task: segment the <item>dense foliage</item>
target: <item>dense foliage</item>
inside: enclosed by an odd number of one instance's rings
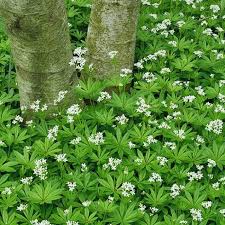
[[[220,225],[225,224],[225,176],[224,172],[225,162],[224,126],[225,112],[225,72],[224,43],[225,16],[223,4],[210,0],[163,0],[152,3],[147,0],[143,0],[139,22],[136,58],[134,74],[127,70],[123,70],[119,78],[108,82],[82,81],[75,88],[75,92],[85,104],[75,104],[67,109],[60,109],[53,119],[45,119],[45,108],[38,100],[29,107],[37,113],[37,119],[25,121],[19,107],[19,100],[15,77],[15,70],[10,56],[9,45],[1,24],[0,36],[0,156],[0,224],[5,225],[27,224],[40,225],[58,224],[75,225],[80,224],[113,225],[117,224],[126,225],[130,224],[143,225],[177,225],[181,224]],[[75,54],[80,59],[72,64],[83,63],[84,44],[90,11],[90,0],[71,1],[67,2],[70,27]],[[63,89],[55,103],[61,101],[66,93]],[[112,63],[116,63],[116,52],[108,54],[112,59]],[[106,92],[109,86],[118,86],[115,92]]]

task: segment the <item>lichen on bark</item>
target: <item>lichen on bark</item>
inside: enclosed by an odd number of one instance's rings
[[[43,103],[47,103],[52,108],[54,108],[53,101],[57,98],[59,91],[67,90],[70,94],[67,95],[65,102],[72,100],[71,95],[71,88],[76,78],[74,71],[69,65],[69,62],[72,57],[72,53],[68,27],[67,17],[65,8],[65,4],[63,0],[0,0],[0,13],[5,21],[7,32],[11,45],[12,53],[16,68],[18,85],[19,89],[21,105],[29,105],[39,98]]]
[[[93,0],[90,21],[88,30],[87,41],[86,40],[88,51],[88,63],[93,65],[93,74],[95,78],[101,79],[105,79],[109,78],[113,75],[116,75],[120,73],[121,69],[132,69],[133,67],[135,50],[136,34],[137,23],[140,4],[140,0]],[[116,66],[112,64],[112,60],[110,58],[108,53],[112,51],[118,51],[116,58],[117,63]]]

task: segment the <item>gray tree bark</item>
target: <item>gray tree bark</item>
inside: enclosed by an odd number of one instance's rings
[[[139,9],[140,5],[140,0],[93,0],[89,27],[88,29],[87,42],[86,40],[88,51],[88,63],[93,65],[93,74],[95,78],[102,79],[106,79],[113,75],[119,74],[122,68],[132,69],[134,62],[135,47],[136,37],[136,30],[138,18]],[[117,65],[112,65],[112,60],[107,53],[112,51],[116,51],[118,52],[115,58]]]
[[[64,0],[0,0],[0,15],[4,18],[9,39],[10,39],[12,52],[16,68],[18,85],[19,89],[21,106],[28,106],[39,98],[42,103],[47,103],[50,107],[48,108],[54,108],[53,103],[54,99],[57,99],[58,93],[66,90],[70,92],[75,76],[73,69],[69,66],[69,62],[72,57],[72,53],[68,27],[67,17],[66,13]],[[65,98],[65,101],[71,101],[71,97],[68,93]]]

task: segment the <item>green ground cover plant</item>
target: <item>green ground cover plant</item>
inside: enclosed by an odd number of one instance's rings
[[[46,108],[38,99],[30,107],[37,115],[35,119],[25,120],[19,106],[19,99],[15,76],[15,70],[10,54],[10,47],[1,22],[0,29],[0,185],[0,225],[51,225],[55,224],[66,225],[90,224],[97,225],[178,225],[182,224],[203,225],[225,225],[225,137],[224,132],[225,110],[225,69],[224,46],[225,15],[223,2],[210,0],[169,0],[154,1],[142,0],[141,13],[139,21],[135,67],[133,72],[124,68],[118,78],[107,82],[81,79],[73,91],[82,101],[82,105],[77,103],[66,109],[59,107],[58,113],[48,120],[45,114]],[[67,7],[73,46],[75,50],[71,65],[76,67],[78,71],[85,69],[91,74],[91,67],[85,64],[85,41],[91,5],[90,0],[67,0]],[[112,59],[112,63],[116,63],[116,54],[113,50],[108,54]],[[62,91],[55,103],[62,102],[66,92]],[[108,91],[110,86],[117,87],[117,91]]]

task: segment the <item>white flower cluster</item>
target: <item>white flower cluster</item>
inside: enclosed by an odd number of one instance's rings
[[[82,201],[82,205],[85,207],[91,206],[90,205],[92,202],[88,200],[83,202]]]
[[[203,88],[201,87],[203,86],[199,86],[195,88],[195,89],[200,96],[205,96],[205,93]]]
[[[33,225],[52,225],[49,221],[45,220],[40,221],[40,222],[36,219],[29,222]]]
[[[197,134],[196,141],[198,143],[196,143],[199,147],[200,144],[204,144],[205,142],[204,138],[202,136],[198,135]]]
[[[128,197],[131,195],[135,195],[135,186],[129,182],[124,182],[121,187],[122,193],[123,196]]]
[[[148,83],[155,82],[153,81],[157,80],[156,74],[155,76],[153,73],[147,72],[145,74],[144,72],[142,79],[146,81]]]
[[[85,53],[86,55],[87,49],[85,48],[81,49],[83,48],[79,47],[75,49],[73,53],[73,57],[69,63],[70,66],[75,66],[76,69],[80,71],[82,71],[85,65],[86,61],[86,59],[84,57]]]
[[[181,129],[177,130],[175,130],[173,131],[175,135],[181,139],[185,139],[185,130]]]
[[[202,201],[202,205],[201,203],[202,207],[203,207],[207,209],[211,207],[212,206],[212,202],[210,201],[204,201],[203,203]]]
[[[142,213],[144,213],[147,207],[145,207],[147,206],[141,203],[139,205],[139,209],[138,210]]]
[[[210,5],[210,9],[214,12],[212,13],[217,13],[221,10],[220,9],[219,5]]]
[[[98,97],[97,102],[102,102],[103,100],[107,100],[111,99],[111,97],[109,93],[105,91],[104,92],[100,92],[100,96]]]
[[[128,69],[122,69],[120,75],[122,77],[127,77],[127,75],[132,74],[132,70]]]
[[[0,193],[3,195],[11,195],[12,193],[12,189],[15,189],[11,187],[5,187],[3,191]]]
[[[75,221],[70,221],[70,220],[66,222],[66,225],[79,225],[79,223]]]
[[[29,185],[32,183],[33,179],[33,177],[31,176],[29,177],[22,178],[21,180],[20,180],[22,184]]]
[[[12,122],[13,124],[22,123],[24,119],[19,115],[17,115]]]
[[[66,114],[67,112],[67,122],[70,123],[74,122],[74,117],[75,115],[79,115],[82,111],[79,105],[77,104],[76,104],[72,105],[72,106],[68,108]]]
[[[67,185],[69,189],[69,191],[73,191],[77,185],[76,182],[67,182]]]
[[[160,74],[166,74],[171,72],[170,68],[162,68],[160,72]]]
[[[103,165],[104,170],[105,169],[110,168],[110,169],[115,171],[116,170],[118,165],[122,163],[122,160],[120,159],[115,158],[111,157],[110,156],[108,163]]]
[[[191,103],[197,98],[194,96],[190,95],[189,96],[185,96],[184,95],[183,100],[186,104],[187,102]]]
[[[202,221],[203,220],[202,215],[202,211],[200,209],[196,209],[192,208],[190,211],[192,218],[194,221]]]
[[[155,207],[151,207],[149,208],[150,210],[150,216],[151,216],[159,211],[159,209]]]
[[[217,120],[211,121],[206,125],[206,130],[207,130],[214,133],[218,135],[222,133],[223,127],[223,121],[219,119],[215,119]]]
[[[216,162],[214,160],[210,159],[207,160],[208,164],[208,167],[211,168],[216,166]]]
[[[144,113],[146,116],[150,116],[151,114],[152,113],[148,110],[150,109],[150,105],[146,104],[145,99],[144,99],[140,97],[136,103],[136,105],[139,107],[135,110],[140,113]]]
[[[117,116],[115,119],[117,122],[118,120],[118,123],[122,125],[126,124],[129,120],[123,113],[121,116]]]
[[[174,150],[176,149],[176,143],[174,142],[165,142],[163,147],[168,147],[169,149]]]
[[[171,188],[170,189],[171,191],[170,196],[173,198],[177,197],[181,192],[184,188],[184,186],[182,185],[173,184]]]
[[[203,173],[200,171],[196,171],[198,172],[188,172],[187,174],[189,178],[189,181],[193,181],[196,180],[197,181],[202,179],[203,177]]]
[[[58,94],[57,98],[53,101],[53,104],[56,105],[61,102],[62,102],[62,101],[65,97],[65,95],[69,92],[67,91],[60,91]]]
[[[47,138],[50,140],[54,140],[52,141],[56,140],[56,139],[58,132],[59,126],[57,125],[56,124],[53,128],[48,130],[48,133]]]
[[[17,208],[18,211],[23,211],[27,209],[28,207],[28,205],[27,204],[23,204],[21,203]]]
[[[219,212],[221,213],[224,218],[225,216],[225,209],[221,209]]]
[[[143,143],[144,147],[148,147],[150,144],[154,144],[158,142],[157,138],[156,140],[152,135],[150,135],[147,137],[147,141]]]
[[[81,137],[76,137],[76,138],[71,140],[70,143],[70,144],[75,145],[79,144],[81,141],[82,140]]]
[[[1,139],[0,142],[0,146],[4,146],[5,144]]]
[[[66,157],[66,154],[59,154],[55,156],[56,161],[59,162],[67,162],[68,161]]]
[[[168,161],[169,160],[165,157],[158,156],[157,158],[157,162],[158,161],[160,166],[165,166]]]
[[[146,62],[151,61],[155,61],[161,57],[165,58],[167,53],[166,50],[160,50],[154,53],[155,54],[150,54],[146,57],[142,59],[133,65],[136,66],[138,68],[142,69],[144,68],[143,64]]]
[[[38,159],[40,160],[36,160],[35,163],[35,168],[33,169],[34,175],[38,176],[41,180],[43,180],[47,179],[47,173],[48,175],[47,167],[47,163],[46,159]]]
[[[153,172],[149,178],[149,181],[152,183],[156,182],[160,182],[161,183],[163,181],[161,177],[158,173]]]
[[[104,143],[104,139],[103,134],[102,132],[97,132],[95,135],[93,134],[88,138],[89,142],[94,143],[92,144],[98,145]]]

